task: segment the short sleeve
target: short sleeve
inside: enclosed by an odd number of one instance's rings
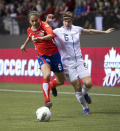
[[[78,27],[78,30],[80,34],[81,34],[81,33],[83,29],[82,27]]]
[[[56,37],[59,33],[59,32],[58,28],[54,29],[53,31]]]
[[[56,30],[58,29],[54,29],[53,32],[56,33]]]
[[[27,34],[30,39],[31,35],[30,28],[27,29]]]

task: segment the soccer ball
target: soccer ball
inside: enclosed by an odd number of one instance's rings
[[[51,116],[51,112],[49,108],[44,106],[39,108],[36,110],[37,121],[38,120],[42,122],[48,122],[50,120]]]

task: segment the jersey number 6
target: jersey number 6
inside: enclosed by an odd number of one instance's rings
[[[65,41],[68,41],[69,39],[68,35],[66,34],[64,34]]]

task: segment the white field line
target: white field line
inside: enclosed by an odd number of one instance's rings
[[[42,93],[42,91],[26,90],[16,90],[4,89],[0,89],[0,92],[13,92],[26,93]],[[93,93],[89,93],[90,95],[97,96],[120,96],[120,94],[101,94]],[[63,94],[70,95],[75,93],[73,92],[58,92],[58,94]]]

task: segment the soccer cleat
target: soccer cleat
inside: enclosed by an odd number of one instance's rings
[[[85,108],[83,111],[84,115],[88,115],[90,113],[89,108]]]
[[[57,89],[55,87],[53,90],[52,88],[52,93],[55,98],[57,95]]]
[[[84,96],[85,99],[88,104],[91,104],[92,103],[91,100],[90,96],[86,93]]]
[[[52,102],[48,102],[44,105],[50,109],[52,106]]]

